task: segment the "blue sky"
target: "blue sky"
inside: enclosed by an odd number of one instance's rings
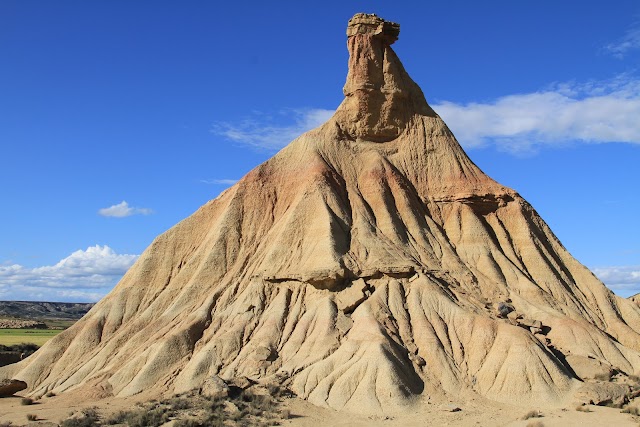
[[[520,192],[540,213],[570,252],[620,295],[640,293],[640,228],[637,221],[640,204],[640,4],[636,1],[547,1],[505,1],[391,2],[373,1],[273,2],[4,0],[0,2],[0,145],[2,152],[0,174],[0,299],[75,301],[94,301],[107,293],[153,238],[183,219],[302,132],[322,122],[341,101],[347,63],[345,23],[356,12],[374,13],[401,24],[400,40],[393,46],[412,77],[422,88],[429,102],[449,125],[472,159],[490,176]]]

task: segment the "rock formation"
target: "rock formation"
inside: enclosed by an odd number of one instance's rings
[[[352,411],[388,411],[423,399],[474,394],[498,401],[544,404],[570,399],[594,370],[626,376],[640,373],[640,307],[628,300],[617,297],[569,254],[538,214],[518,193],[495,182],[471,162],[441,118],[431,108],[390,47],[399,35],[399,26],[372,15],[359,14],[349,21],[347,44],[350,56],[344,102],[325,124],[301,136],[198,211],[155,239],[117,286],[82,319],[23,362],[0,369],[0,375],[26,381],[32,395],[86,388],[108,395],[129,396],[146,390],[173,393],[199,388],[218,377],[229,382],[242,376],[258,382],[278,381],[314,404]]]
[[[0,381],[0,397],[6,397],[14,395],[14,394],[27,388],[27,384],[23,381],[11,379],[4,379]]]

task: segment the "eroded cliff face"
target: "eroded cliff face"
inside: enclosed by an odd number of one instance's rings
[[[157,238],[115,288],[80,321],[22,363],[0,369],[0,375],[27,381],[32,395],[81,389],[90,394],[126,396],[149,390],[170,393],[198,389],[213,375],[229,380],[245,375],[258,382],[280,382],[314,404],[361,412],[389,412],[429,398],[478,394],[498,401],[557,404],[591,383],[591,373],[602,369],[619,372],[622,378],[640,371],[640,308],[634,302],[616,297],[568,253],[531,206],[514,191],[491,180],[470,161],[442,120],[432,110],[389,46],[399,35],[399,27],[374,16],[357,14],[348,26],[349,69],[344,101],[329,122],[305,134],[185,220]]]

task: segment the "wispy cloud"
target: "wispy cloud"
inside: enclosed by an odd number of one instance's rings
[[[278,150],[303,133],[320,125],[329,119],[333,114],[334,110],[316,109],[293,109],[280,111],[275,117],[256,114],[253,118],[244,120],[239,123],[218,122],[213,125],[212,133],[222,136],[232,141],[258,148],[273,151]]]
[[[64,301],[96,301],[108,292],[137,259],[139,255],[117,254],[108,246],[95,245],[84,250],[79,250],[74,252],[54,265],[29,268],[16,264],[0,266],[0,298],[14,300],[40,300],[49,301],[53,300]]]
[[[640,144],[640,80],[628,75],[621,75],[611,80],[589,82],[585,84],[568,83],[558,84],[539,92],[509,95],[486,102],[461,104],[445,101],[433,106],[450,127],[461,144],[469,148],[492,144],[501,149],[514,153],[531,152],[542,146],[559,145],[574,142],[596,143],[617,142]]]
[[[636,49],[640,49],[640,23],[636,23],[626,32],[624,36],[615,42],[605,46],[604,50],[619,59],[623,59],[628,52]]]
[[[623,296],[629,296],[640,293],[640,266],[613,266],[607,267],[593,268],[592,271],[600,280],[617,293]]]
[[[153,213],[153,210],[146,208],[141,208],[133,207],[129,206],[125,200],[120,203],[106,208],[102,208],[98,210],[99,215],[107,217],[116,217],[120,218],[135,215],[149,215]]]
[[[235,179],[204,179],[199,182],[201,182],[206,184],[219,185],[232,185],[234,184],[239,180]]]

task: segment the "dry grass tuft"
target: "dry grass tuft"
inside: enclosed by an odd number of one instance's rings
[[[22,398],[20,403],[24,406],[31,405],[35,402],[34,401],[32,398]]]
[[[37,421],[38,419],[37,415],[33,414],[27,414],[26,417],[28,421]]]

